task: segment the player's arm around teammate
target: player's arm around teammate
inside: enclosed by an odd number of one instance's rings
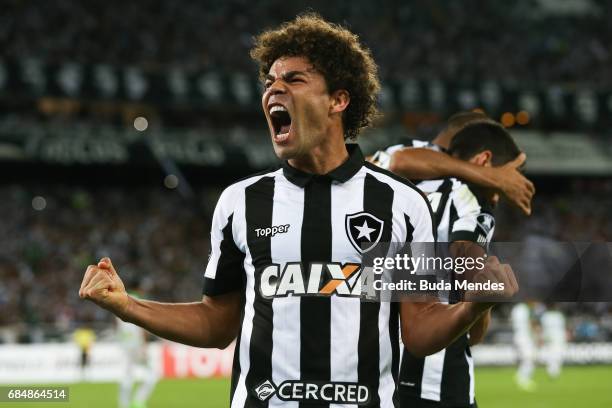
[[[514,160],[502,166],[496,167],[482,167],[453,157],[443,152],[425,148],[419,148],[407,147],[393,152],[387,159],[386,168],[396,174],[412,180],[425,180],[449,177],[455,177],[484,187],[493,188],[501,192],[511,203],[519,208],[528,216],[531,212],[531,200],[536,191],[533,183],[520,173],[519,169],[526,160],[526,155],[523,153]],[[373,161],[377,165],[384,164]]]
[[[98,264],[89,266],[86,271],[79,292],[81,298],[90,300],[113,313],[123,320],[142,327],[158,336],[174,341],[198,347],[217,348],[224,348],[237,336],[240,318],[240,294],[236,292],[212,297],[204,296],[202,301],[187,303],[165,303],[133,298],[127,294],[125,287],[109,258],[102,258]]]
[[[526,160],[526,156],[523,152],[519,157],[503,166],[495,167],[487,167],[477,166],[465,161],[459,160],[444,153],[424,148],[406,148],[395,152],[390,158],[389,170],[395,173],[410,179],[432,179],[446,177],[456,177],[481,186],[497,189],[507,197],[509,201],[518,207],[528,216],[531,212],[531,200],[535,191],[533,184],[524,176],[518,170]]]

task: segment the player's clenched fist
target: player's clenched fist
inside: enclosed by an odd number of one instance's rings
[[[484,268],[475,274],[468,286],[468,290],[465,295],[465,300],[477,302],[496,302],[508,300],[518,293],[519,287],[513,271],[510,265],[500,263],[498,258],[494,256],[489,256],[485,264]]]
[[[84,299],[88,299],[116,314],[120,316],[125,314],[129,303],[129,297],[122,282],[114,268],[109,258],[106,257],[101,259],[97,265],[89,265],[85,273],[79,292],[79,296]]]

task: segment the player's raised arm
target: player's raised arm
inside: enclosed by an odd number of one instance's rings
[[[445,153],[425,148],[416,148],[408,147],[393,152],[389,157],[388,170],[412,180],[429,179],[448,177],[456,177],[475,184],[496,189],[505,195],[510,202],[519,208],[528,216],[531,212],[531,201],[535,191],[534,185],[518,170],[526,160],[526,156],[523,152],[519,157],[503,166],[495,167],[482,167],[453,157]]]
[[[244,271],[242,264],[245,255],[237,246],[231,233],[233,226],[233,210],[236,202],[235,193],[236,189],[230,186],[221,195],[217,203],[212,220],[211,235],[211,252],[204,276],[203,297],[201,301],[186,303],[165,303],[133,298],[127,294],[124,285],[108,257],[104,258],[96,265],[90,265],[85,274],[79,293],[81,298],[88,299],[113,313],[123,320],[137,325],[163,338],[189,345],[208,348],[225,348],[237,335],[240,322],[241,304],[241,294],[244,290],[242,275]]]
[[[170,340],[198,347],[211,347],[224,348],[234,339],[238,330],[240,311],[240,296],[238,292],[234,292],[212,297],[204,296],[202,301],[187,303],[164,303],[147,300],[135,299],[127,294],[124,285],[112,264],[109,258],[104,258],[96,265],[90,265],[87,269],[78,294],[81,298],[90,300],[113,313],[123,320],[138,325],[159,336]]]

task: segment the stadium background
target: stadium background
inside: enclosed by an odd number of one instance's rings
[[[612,173],[612,12],[610,2],[591,0],[518,0],[510,6],[501,2],[456,1],[258,2],[256,6],[246,1],[50,1],[4,0],[0,17],[0,383],[70,383],[72,406],[115,406],[115,377],[121,362],[113,358],[113,319],[107,312],[78,299],[77,292],[85,266],[106,255],[111,255],[123,278],[142,277],[148,298],[169,301],[190,301],[201,297],[201,276],[207,257],[211,213],[221,189],[237,178],[275,163],[260,105],[256,68],[247,56],[253,35],[309,8],[354,30],[370,48],[380,66],[383,89],[379,103],[384,117],[358,141],[366,152],[412,137],[430,139],[451,113],[479,108],[508,127],[529,157],[526,172],[537,187],[532,216],[528,218],[503,205],[498,218],[496,240],[527,242],[539,249],[554,241],[612,241]],[[534,393],[520,392],[513,383],[514,358],[507,306],[497,309],[485,344],[477,347],[477,397],[482,407],[612,406],[612,305],[605,303],[563,303],[572,348],[566,359],[571,364],[557,381],[548,380],[541,370],[535,375],[540,388]],[[227,354],[191,349],[156,341],[150,351],[157,367],[168,377],[159,383],[149,406],[212,407],[228,405]],[[71,335],[79,327],[93,327],[98,337],[92,354],[96,373],[88,382],[78,382],[78,352]]]

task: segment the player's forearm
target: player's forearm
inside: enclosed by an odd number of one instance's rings
[[[409,179],[433,179],[447,177],[456,177],[475,184],[487,187],[497,188],[497,181],[489,171],[483,170],[484,167],[475,165],[468,162],[457,159],[444,153],[428,149],[418,148],[408,148],[396,152],[392,155],[389,166],[389,170]]]
[[[129,306],[123,314],[119,315],[121,319],[137,325],[160,337],[173,341],[197,347],[212,348],[225,348],[235,337],[231,322],[215,324],[215,320],[224,320],[215,318],[215,312],[212,307],[204,302],[180,303],[165,303],[147,300],[137,299],[130,297]]]
[[[469,341],[470,346],[475,345],[481,342],[484,338],[488,329],[491,318],[490,310],[489,310],[481,316],[472,326],[469,331],[470,336]]]
[[[396,174],[412,180],[419,179],[433,179],[445,176],[435,162],[439,156],[446,156],[445,154],[427,149],[417,148],[408,148],[396,152],[392,154],[389,164],[389,170]]]
[[[410,319],[402,319],[402,337],[406,347],[414,356],[424,356],[433,354],[447,347],[459,337],[468,331],[476,321],[480,319],[489,309],[491,305],[483,303],[471,303],[464,302],[450,305],[438,303],[431,303],[424,305],[411,305],[418,307],[418,312],[411,313]]]

